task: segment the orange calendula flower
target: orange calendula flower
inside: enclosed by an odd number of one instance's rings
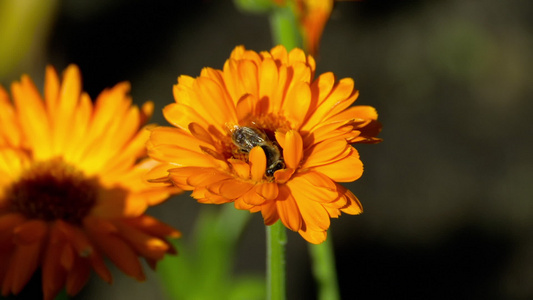
[[[185,190],[192,190],[192,196],[202,203],[222,203],[233,202],[236,208],[262,213],[266,225],[270,225],[280,219],[286,227],[301,234],[310,243],[322,243],[326,238],[326,231],[330,225],[330,218],[337,218],[341,212],[356,214],[363,212],[360,203],[352,193],[336,182],[352,182],[362,176],[363,168],[357,151],[349,144],[379,142],[376,136],[380,129],[375,109],[369,106],[350,106],[358,96],[353,80],[348,78],[337,81],[333,73],[326,73],[315,78],[315,60],[297,48],[288,53],[284,47],[278,46],[267,52],[256,53],[238,45],[224,65],[223,70],[204,68],[199,77],[180,76],[173,90],[176,102],[165,107],[163,112],[166,119],[175,127],[155,127],[147,144],[149,156],[163,163],[147,175],[155,182],[171,182]]]
[[[53,67],[46,68],[44,101],[31,79],[25,74],[20,81],[12,84],[13,105],[6,90],[0,86],[0,282],[3,295],[19,293],[36,270],[40,268],[42,272],[42,287],[45,299],[53,299],[64,286],[69,295],[76,294],[87,281],[92,269],[106,281],[111,282],[111,275],[103,260],[107,256],[121,271],[141,281],[145,278],[138,256],[142,257],[152,266],[167,253],[176,253],[165,237],[179,237],[180,232],[143,213],[148,207],[159,203],[180,189],[168,185],[154,186],[144,182],[141,176],[158,163],[146,157],[145,144],[150,133],[146,130],[140,130],[152,113],[153,104],[148,102],[140,109],[133,105],[128,93],[130,89],[129,83],[121,83],[102,92],[93,104],[89,96],[82,91],[80,71],[72,64],[65,71],[62,83]]]

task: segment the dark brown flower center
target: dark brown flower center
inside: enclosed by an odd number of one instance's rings
[[[98,186],[96,180],[87,178],[81,171],[59,159],[54,159],[47,161],[34,163],[32,167],[24,172],[18,181],[13,184],[7,189],[6,194],[11,211],[20,213],[30,219],[38,219],[49,221],[60,219],[73,224],[81,224],[84,217],[88,215],[90,211],[96,203]]]

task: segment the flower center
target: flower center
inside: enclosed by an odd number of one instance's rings
[[[79,225],[88,214],[96,202],[98,185],[96,180],[85,177],[83,173],[71,165],[58,158],[47,161],[34,163],[31,168],[25,171],[17,182],[7,189],[6,194],[11,211],[20,213],[31,219],[39,219],[47,221],[52,221],[57,219],[61,219],[67,222]]]

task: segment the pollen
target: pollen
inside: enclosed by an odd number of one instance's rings
[[[81,224],[84,217],[88,215],[91,210],[96,203],[98,186],[96,180],[88,178],[80,171],[71,165],[67,164],[61,159],[53,159],[42,162],[36,162],[20,176],[19,180],[15,182],[6,191],[6,198],[12,212],[17,212],[31,219],[40,219],[46,221],[53,221],[59,219],[77,225]]]

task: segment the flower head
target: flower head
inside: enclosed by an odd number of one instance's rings
[[[127,94],[130,88],[128,83],[121,83],[100,93],[94,105],[86,93],[82,92],[80,71],[72,64],[65,71],[62,83],[53,67],[46,68],[44,101],[31,79],[25,74],[20,81],[12,84],[13,104],[5,89],[0,86],[0,282],[3,295],[19,293],[38,267],[42,270],[42,286],[45,299],[52,299],[64,286],[69,295],[77,293],[87,281],[92,270],[109,283],[113,279],[102,258],[107,257],[122,271],[140,281],[145,278],[138,256],[144,257],[152,266],[167,253],[174,253],[174,248],[164,238],[168,236],[178,237],[181,233],[143,213],[147,208],[164,200],[171,194],[180,191],[176,187],[164,186],[154,187],[143,181],[143,174],[158,163],[145,157],[145,143],[149,135],[147,129],[140,130],[152,113],[153,103],[147,102],[140,108],[131,105],[131,99]]]
[[[266,225],[270,225],[280,219],[286,227],[301,234],[310,243],[322,243],[326,238],[326,231],[330,225],[330,218],[337,218],[341,213],[358,214],[363,211],[358,199],[338,182],[350,182],[359,178],[364,170],[358,152],[349,144],[379,142],[376,136],[380,129],[375,109],[368,106],[350,106],[358,96],[353,80],[348,78],[337,81],[333,73],[325,73],[315,78],[315,61],[298,48],[287,53],[284,47],[278,46],[267,52],[256,53],[238,45],[221,70],[204,68],[199,77],[180,76],[173,90],[176,102],[164,108],[164,116],[174,127],[158,127],[153,129],[147,145],[149,156],[163,163],[147,175],[155,182],[172,182],[181,189],[192,190],[192,196],[202,203],[222,203],[233,202],[236,208],[262,213]]]

